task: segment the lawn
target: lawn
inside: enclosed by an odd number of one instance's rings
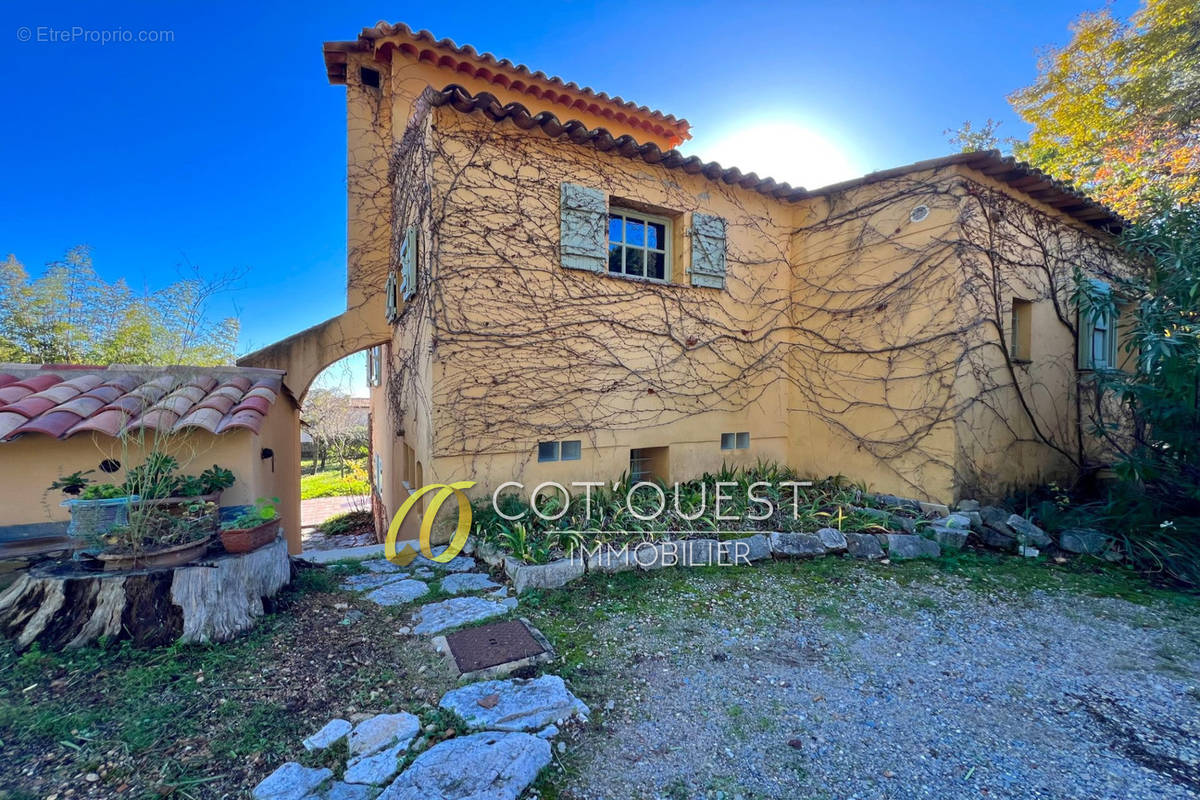
[[[827,797],[819,788],[835,778],[880,781],[873,759],[896,749],[873,746],[874,724],[889,725],[883,714],[898,715],[901,727],[886,734],[915,747],[925,733],[904,694],[970,689],[986,663],[964,671],[961,664],[927,665],[963,628],[969,649],[997,641],[993,626],[1017,614],[1019,624],[1005,636],[1019,637],[1044,618],[1055,648],[1102,649],[1123,637],[1142,637],[1149,645],[1121,654],[1131,662],[1118,680],[1194,681],[1199,639],[1193,597],[1155,589],[1122,571],[987,555],[962,555],[934,561],[884,565],[837,558],[775,562],[754,567],[682,569],[590,576],[564,590],[526,593],[517,611],[545,633],[560,655],[546,670],[563,676],[593,711],[591,725],[564,735],[567,748],[536,784],[541,798],[660,797]],[[315,767],[332,758],[306,753],[299,741],[333,717],[408,710],[447,736],[457,731],[432,706],[456,681],[425,640],[399,634],[411,608],[383,609],[338,587],[339,576],[362,567],[304,569],[255,630],[225,645],[168,647],[144,652],[117,644],[65,653],[16,652],[0,643],[0,786],[5,800],[41,798],[73,788],[76,798],[244,798],[248,789],[289,758]],[[887,768],[907,781],[965,779],[964,797],[1004,788],[992,766],[972,752],[932,775],[908,774],[909,762],[940,770],[940,760],[907,758]],[[1014,657],[1039,659],[1007,692],[1025,691],[1056,669],[1038,647],[1012,648]],[[967,720],[931,720],[950,754],[976,745],[950,740],[957,725],[977,738],[987,736]],[[991,697],[995,715],[1020,697]],[[898,688],[863,686],[867,673]],[[1112,680],[1101,663],[1088,663],[1098,680]],[[854,787],[864,797],[887,788],[873,784]],[[844,749],[821,756],[827,741]],[[1005,735],[1002,717],[986,721]],[[1076,777],[1090,769],[1086,761],[1074,768]],[[959,713],[952,697],[943,713]],[[1184,696],[1178,715],[1193,710]],[[1060,749],[1074,740],[1052,739]]]
[[[336,469],[301,476],[301,499],[309,499],[325,497],[353,496],[369,494],[369,485],[367,481],[355,476],[352,471],[343,473]]]

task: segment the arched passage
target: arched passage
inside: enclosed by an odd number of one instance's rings
[[[386,323],[382,307],[374,314],[370,308],[356,308],[246,355],[237,361],[240,366],[268,367],[285,371],[284,382],[301,407],[313,382],[325,368],[347,356],[391,340],[391,329]],[[286,533],[290,554],[301,553],[300,516],[300,501],[298,492],[289,501],[290,508],[280,510],[284,518],[297,521],[287,526]],[[295,451],[291,460],[295,473],[288,478],[298,486],[300,481],[300,408],[293,413],[294,434],[291,438]]]

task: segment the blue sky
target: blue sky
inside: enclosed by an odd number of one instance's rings
[[[688,118],[696,139],[683,149],[813,186],[802,163],[780,163],[789,147],[762,147],[734,134],[747,126],[789,137],[779,121],[813,131],[818,143],[804,141],[804,152],[832,143],[842,170],[870,171],[947,153],[944,129],[991,116],[1002,120],[1005,136],[1026,131],[1009,109],[1004,96],[1034,78],[1036,49],[1067,41],[1069,21],[1102,0],[960,2],[623,3],[392,3],[106,2],[6,4],[0,12],[0,63],[5,79],[0,146],[6,189],[0,216],[0,254],[13,253],[34,272],[76,243],[92,245],[97,268],[108,279],[124,276],[134,287],[156,288],[179,277],[179,264],[190,263],[213,273],[245,268],[248,275],[218,310],[241,316],[243,353],[337,314],[344,307],[345,203],[344,90],[325,82],[321,42],[351,38],[380,19],[404,22],[565,78]],[[170,30],[174,41],[158,43],[49,42],[47,29]],[[1113,11],[1127,17],[1136,3],[1124,0]],[[361,389],[361,368],[347,382]]]

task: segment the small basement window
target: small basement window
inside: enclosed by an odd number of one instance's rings
[[[370,68],[360,67],[360,80],[363,86],[374,88],[379,88],[381,76],[379,71]]]
[[[1031,360],[1031,347],[1032,339],[1031,335],[1033,303],[1029,301],[1014,297],[1012,301],[1010,355],[1013,360],[1025,362]]]
[[[736,433],[725,433],[721,434],[720,445],[722,450],[749,449],[750,436],[749,432],[738,432]]]
[[[568,440],[564,441],[554,441],[538,442],[538,462],[572,461],[581,459],[581,440]]]
[[[669,280],[669,245],[671,233],[671,223],[670,219],[612,206],[609,215],[609,273],[665,281]]]

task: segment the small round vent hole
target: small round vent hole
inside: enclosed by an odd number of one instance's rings
[[[912,209],[910,216],[910,222],[920,222],[927,218],[929,214],[929,208],[925,205],[919,205]]]

